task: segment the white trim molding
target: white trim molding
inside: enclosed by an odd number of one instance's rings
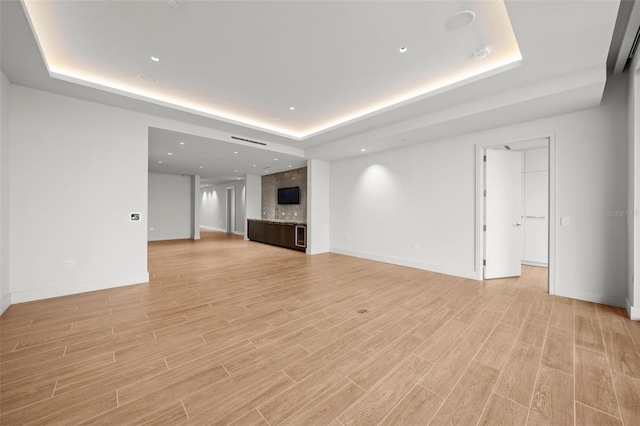
[[[640,307],[634,307],[631,303],[631,302],[627,297],[625,307],[630,319],[634,321],[640,321]]]
[[[2,315],[11,304],[11,293],[9,293],[0,299],[0,315]]]
[[[359,251],[332,248],[329,252],[343,255],[371,260],[386,263],[434,272],[459,277],[477,280],[476,271],[472,269],[464,269],[441,266],[431,264],[414,260],[388,256]]]
[[[149,272],[140,274],[87,282],[80,282],[36,289],[11,292],[11,303],[20,303],[57,297],[88,292],[113,288],[145,283],[149,283]]]

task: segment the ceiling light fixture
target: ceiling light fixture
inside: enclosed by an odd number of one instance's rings
[[[151,74],[143,73],[139,73],[138,75],[137,73],[137,78],[142,81],[155,85],[159,84],[160,81],[159,78]]]
[[[289,109],[293,111],[294,109],[295,111],[295,107],[293,106],[289,107]]]
[[[406,46],[404,46],[400,48],[399,51],[401,53],[406,53],[407,51],[408,50]]]
[[[238,154],[238,151],[235,151],[232,153],[237,154]]]
[[[159,160],[158,163],[161,163],[159,164],[163,163],[162,160]]]
[[[173,153],[169,152],[168,153],[169,156],[173,155]]]
[[[180,145],[185,145],[185,143],[184,142],[180,142]]]
[[[201,165],[202,166],[199,166],[201,169],[205,167]]]
[[[155,62],[159,62],[159,58],[155,56],[151,56],[150,59]]]
[[[172,8],[176,9],[179,8],[179,3],[175,0],[166,0],[167,5]]]
[[[363,148],[362,147],[361,152],[365,152],[366,150],[367,149]]]

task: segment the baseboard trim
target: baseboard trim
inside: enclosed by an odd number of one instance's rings
[[[8,293],[0,299],[0,314],[1,316],[12,303],[11,302],[12,296],[11,298],[11,293]]]
[[[113,288],[144,283],[149,283],[149,273],[141,273],[141,274],[119,277],[108,279],[93,281],[72,283],[37,289],[21,291],[15,291],[11,293],[11,300],[12,304],[21,303],[63,296]]]
[[[627,296],[625,307],[629,316],[630,319],[634,321],[640,321],[640,308],[636,307],[634,307],[631,303]]]
[[[200,225],[200,228],[207,230],[222,232],[226,232],[226,229],[224,229],[213,227],[208,226]]]
[[[371,260],[408,267],[449,275],[476,280],[478,280],[476,271],[445,267],[407,259],[399,258],[363,252],[337,248],[330,248],[330,252],[343,255]]]
[[[566,297],[579,300],[619,307],[625,307],[625,298],[609,294],[582,289],[568,288],[564,288],[560,286],[556,286],[556,296]]]
[[[542,263],[527,261],[522,261],[521,264],[526,265],[540,267],[548,267],[548,263]]]
[[[206,230],[215,231],[225,233],[227,233],[227,230],[225,229],[218,228],[206,226],[201,225],[200,228],[202,228]],[[235,231],[231,234],[242,236],[245,236],[244,231]]]

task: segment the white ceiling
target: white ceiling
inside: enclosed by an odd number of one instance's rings
[[[171,8],[165,0],[135,1],[98,0],[31,2],[2,1],[2,69],[11,82],[168,118],[216,130],[223,144],[233,143],[232,135],[268,143],[267,151],[280,146],[299,150],[306,157],[330,161],[599,105],[606,80],[605,68],[619,4],[616,0],[585,1],[539,0],[483,1],[295,1],[217,1],[201,2],[178,0],[179,8]],[[187,136],[151,129],[150,134],[150,155],[160,155],[170,143]],[[456,30],[447,29],[447,22],[461,11],[473,11],[477,19],[467,27]],[[265,149],[247,149],[245,167],[262,161]],[[474,52],[488,46],[490,56],[474,60]],[[135,77],[145,73],[159,78],[157,85]],[[36,42],[24,9],[28,9],[40,46]],[[208,158],[225,157],[212,152]],[[461,81],[448,77],[472,77]],[[46,52],[48,69],[41,53]],[[199,146],[208,143],[196,138]],[[227,169],[221,176],[231,177]]]
[[[253,147],[248,144],[243,145],[230,143],[164,129],[151,127],[149,131],[149,140],[154,142],[149,144],[149,172],[194,175],[201,175],[201,186],[205,186],[245,179],[246,174],[264,175],[307,166],[307,162],[304,158],[284,153],[278,153],[257,147]]]

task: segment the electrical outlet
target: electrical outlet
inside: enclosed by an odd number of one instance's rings
[[[75,266],[75,260],[66,260],[62,262],[63,267],[71,267]]]

